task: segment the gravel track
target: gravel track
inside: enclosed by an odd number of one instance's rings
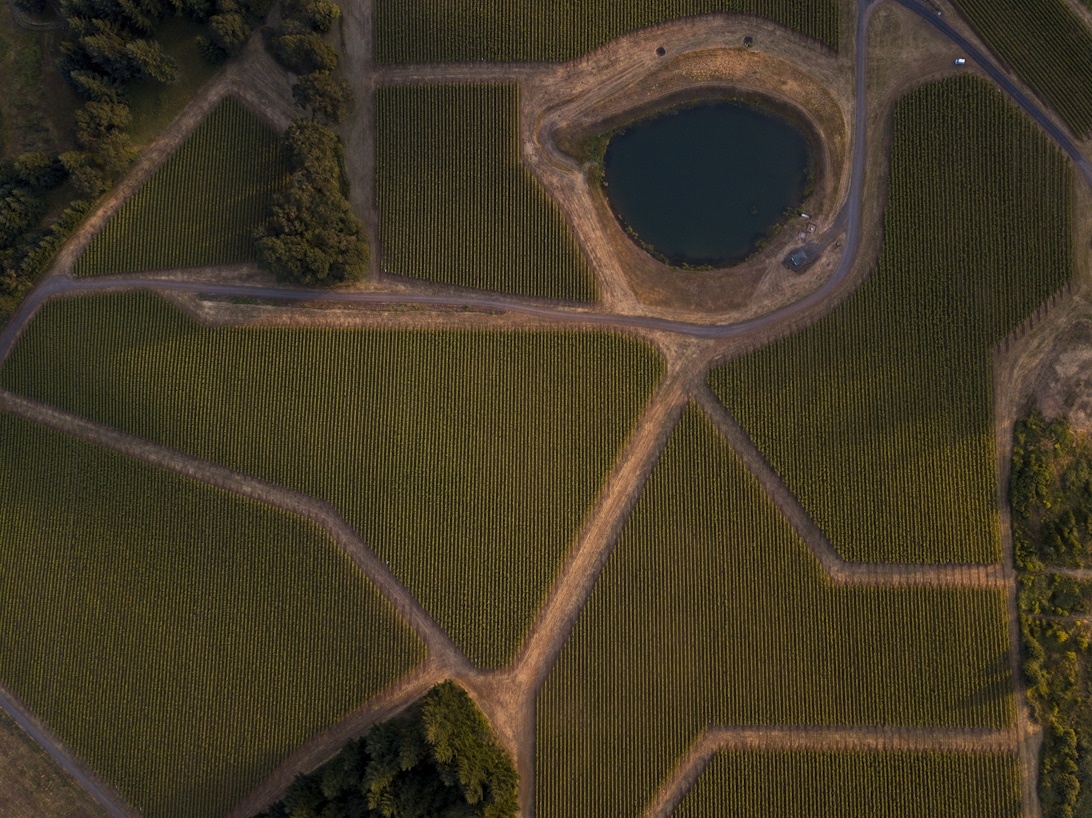
[[[275,285],[144,276],[74,279],[69,276],[75,260],[112,214],[151,176],[227,93],[237,95],[279,128],[295,115],[286,76],[267,59],[255,37],[244,57],[220,74],[148,149],[60,252],[50,274],[28,296],[0,334],[0,361],[4,360],[39,307],[51,298],[102,292],[145,290],[218,298],[247,297],[288,304],[418,309],[429,315],[449,309],[466,309],[493,316],[508,315],[561,328],[592,328],[677,338],[667,345],[668,372],[640,419],[512,667],[489,673],[477,672],[410,594],[328,505],[143,441],[6,392],[0,392],[1,410],[297,514],[321,524],[371,579],[428,645],[430,658],[414,672],[297,751],[231,813],[240,817],[278,797],[293,776],[328,759],[346,739],[406,705],[441,678],[459,678],[492,718],[503,741],[514,752],[521,775],[522,815],[533,815],[534,701],[686,401],[694,400],[723,433],[835,582],[846,584],[1009,587],[1014,601],[1011,566],[921,566],[845,563],[701,378],[713,357],[729,350],[760,345],[818,319],[850,293],[863,278],[860,251],[865,168],[870,148],[865,134],[865,48],[857,48],[851,182],[845,205],[832,229],[845,230],[845,249],[836,270],[822,285],[795,302],[746,321],[719,323],[642,314],[620,277],[611,277],[599,304],[583,307],[374,278],[372,286],[316,291]],[[1015,732],[888,730],[877,728],[714,728],[701,736],[653,801],[649,815],[667,815],[717,749],[935,749],[972,752],[1020,747],[1024,764],[1025,818],[1036,818],[1034,729],[1023,711]],[[346,3],[346,59],[358,83],[358,105],[347,142],[356,152],[374,143],[372,96],[377,85],[498,82],[532,84],[561,66],[473,64],[375,67],[372,58],[372,1]],[[1092,164],[1053,121],[979,49],[914,0],[893,0],[920,15],[959,46],[1009,94],[1074,161],[1083,178],[1092,186]],[[350,160],[355,205],[374,234],[374,162]],[[647,57],[610,66],[613,88],[621,87],[643,71]],[[524,156],[540,172],[564,158],[542,152],[546,138]],[[870,12],[878,0],[858,0],[857,43],[863,43]],[[36,739],[50,752],[64,752],[47,735]],[[561,205],[577,221],[591,215]],[[1092,571],[1057,571],[1088,578]],[[595,51],[582,60],[593,63],[601,56]]]

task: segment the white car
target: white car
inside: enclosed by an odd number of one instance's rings
[[[966,64],[966,58],[961,57],[954,60],[954,64],[957,66],[962,66]]]

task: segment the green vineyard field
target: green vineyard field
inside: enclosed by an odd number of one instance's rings
[[[234,98],[227,97],[163,166],[114,214],[76,262],[74,274],[84,276],[251,261],[255,260],[253,233],[267,213],[275,191],[285,177],[278,135]]]
[[[444,283],[522,295],[589,302],[595,298],[594,281],[586,261],[561,213],[522,163],[519,148],[519,92],[514,86],[426,87],[381,88],[377,93],[377,197],[384,268],[392,273]]]
[[[753,753],[723,752],[715,757],[674,814],[676,818],[708,818],[715,815],[730,815],[734,818],[816,818],[822,816],[853,818],[1017,818],[1020,814],[1018,761],[1013,756],[899,752],[869,753],[757,752]]]
[[[953,4],[975,28],[998,57],[1063,117],[1069,127],[1079,138],[1092,135],[1092,30],[1069,6],[1065,0],[953,0]]]
[[[59,301],[47,305],[18,345],[0,377],[4,385],[80,414],[330,502],[379,554],[475,663],[502,664],[517,647],[663,366],[653,349],[630,339],[598,333],[436,332],[206,328],[149,295]]]
[[[643,814],[652,794],[708,725],[826,725],[1003,727],[1014,717],[1004,597],[1000,590],[834,587],[814,558],[704,416],[690,407],[673,434],[538,699],[536,813],[539,818]]]
[[[325,535],[304,521],[6,416],[0,416],[0,678],[75,752],[148,818],[191,818],[196,815],[222,815],[301,743],[369,698],[423,658],[423,648],[381,596]]]
[[[575,3],[570,0],[482,0],[469,4],[455,0],[376,0],[376,55],[380,63],[416,63],[466,61],[557,61],[575,58],[627,32],[675,19],[721,11],[738,12],[766,18],[837,50],[839,43],[839,0],[645,0],[625,3],[597,0]]]
[[[977,79],[959,78],[920,88],[901,100],[895,111],[893,156],[883,244],[877,269],[854,295],[818,324],[711,373],[710,383],[840,553],[848,560],[869,561],[990,563],[1000,560],[992,415],[991,347],[1072,276],[1071,173],[1060,153],[994,89]]]

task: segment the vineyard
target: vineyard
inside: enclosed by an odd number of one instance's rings
[[[376,0],[376,59],[381,63],[416,63],[470,61],[559,61],[573,59],[623,34],[666,21],[716,12],[736,12],[764,17],[836,50],[839,46],[839,1],[835,0],[658,0],[652,2],[626,3],[596,0],[575,3],[569,0],[479,0],[471,5],[457,0]]]
[[[234,98],[226,98],[163,166],[110,219],[77,261],[73,273],[83,276],[249,261],[255,259],[253,234],[270,207],[272,197],[284,174],[278,135]]]
[[[539,697],[536,736],[536,815],[543,818],[583,815],[639,815],[687,748],[710,725],[825,725],[1003,727],[1013,719],[1004,597],[999,590],[833,587],[810,552],[704,417],[692,408],[684,414]]]
[[[649,347],[619,336],[591,333],[444,332],[250,329],[217,329],[200,326],[151,296],[131,295],[52,302],[29,328],[0,377],[5,386],[138,435],[325,500],[338,509],[473,661],[483,666],[503,663],[514,652],[661,371],[662,363]]]
[[[1092,31],[1065,0],[951,0],[957,8],[981,35],[996,56],[1061,115],[1072,132],[1081,138],[1092,134]]]
[[[72,748],[144,815],[166,818],[223,814],[293,749],[407,671],[423,654],[423,648],[343,553],[308,523],[21,421],[1,416],[0,532],[4,561],[0,579],[0,678]]]
[[[591,272],[562,215],[522,163],[519,146],[519,92],[514,86],[422,87],[380,88],[376,96],[377,194],[384,268],[391,273],[444,283],[517,294],[580,301],[594,300],[595,288]]]
[[[1070,172],[1059,152],[995,90],[977,79],[957,78],[922,88],[902,99],[896,108],[890,188],[879,267],[856,293],[821,323],[711,373],[711,384],[841,554],[849,560],[866,561],[986,563],[999,561],[990,348],[1068,279],[1072,272]]]
[[[814,818],[825,815],[855,818],[1019,818],[1019,776],[1015,757],[1000,755],[964,755],[949,753],[719,753],[675,813],[676,818],[701,818],[728,813],[734,818]]]

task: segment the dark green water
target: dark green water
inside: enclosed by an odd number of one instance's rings
[[[799,206],[807,183],[809,159],[807,142],[803,134],[783,119],[737,103],[713,102],[686,108],[634,124],[612,138],[606,150],[604,168],[607,195],[618,218],[658,254],[674,264],[719,266],[747,258],[774,223],[781,221],[786,210]]]

